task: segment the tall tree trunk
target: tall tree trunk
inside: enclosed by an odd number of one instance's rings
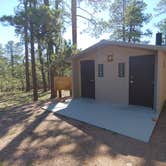
[[[14,78],[14,59],[13,50],[13,46],[11,46],[10,55],[11,53],[11,65],[12,69],[11,73]]]
[[[47,6],[49,6],[49,0],[44,0],[44,4]]]
[[[71,6],[72,20],[72,41],[74,46],[75,44],[75,48],[77,48],[77,17],[76,19],[77,15],[77,0],[71,0]]]
[[[24,36],[25,48],[25,69],[26,83],[26,92],[30,91],[30,81],[29,66],[28,51],[28,27],[27,16],[25,16],[24,32]],[[24,3],[25,14],[27,14],[27,1],[25,0]]]
[[[49,49],[49,45],[48,43],[47,50],[47,67],[48,71],[47,72],[47,80],[48,78],[47,82],[49,83],[47,83],[48,87],[49,90],[50,88],[50,68],[49,70],[50,64],[50,60]],[[49,6],[49,0],[44,0],[44,5]],[[47,27],[44,26],[43,28],[45,29]]]
[[[36,101],[38,100],[37,86],[37,82],[36,69],[35,58],[34,43],[34,31],[33,24],[34,23],[30,22],[30,37],[31,51],[31,59],[32,73],[33,90],[33,100]]]
[[[48,43],[47,57],[48,63],[48,79],[51,91],[51,95],[50,97],[51,99],[56,97],[56,94],[54,90],[54,69],[52,65],[52,62],[51,57],[53,53],[53,46],[51,36],[50,39]],[[44,4],[48,6],[49,6],[49,0],[44,0]]]
[[[55,69],[54,71],[54,66],[52,65],[50,65],[50,82],[51,94],[50,98],[52,99],[56,97],[57,97],[57,96],[54,86],[54,78],[55,72],[54,74]]]
[[[47,73],[48,83],[47,82],[48,88],[50,91],[50,80],[49,67],[50,59],[49,61],[49,56],[48,47],[47,50],[47,71],[48,69]]]
[[[33,90],[33,100],[36,101],[38,100],[38,92],[37,81],[36,68],[35,59],[35,55],[34,40],[34,26],[32,20],[33,20],[31,16],[30,19],[30,37],[31,53],[31,58],[32,74]],[[36,7],[36,0],[33,1],[32,3],[30,0],[30,9],[32,6],[33,4],[33,7]]]
[[[41,74],[42,76],[43,90],[45,93],[47,90],[46,79],[44,69],[44,64],[42,54],[41,43],[39,38],[38,40],[38,51],[40,64]]]
[[[49,55],[50,57],[49,52],[49,45],[47,45],[47,54],[46,52],[47,56],[47,71],[48,69],[47,74],[47,80],[48,84],[47,82],[48,88],[49,90],[50,88],[50,70],[49,72],[50,68],[49,70],[50,63],[50,59]],[[44,5],[49,6],[49,0],[44,0]],[[47,27],[44,26],[43,28],[45,29]]]
[[[10,60],[11,74],[13,78],[14,76],[14,53],[15,45],[14,41],[9,41],[6,46],[7,52],[7,54],[8,52],[10,56]]]
[[[49,57],[49,74],[50,78],[49,76],[50,80],[50,84],[51,94],[50,98],[52,99],[58,96],[57,95],[55,92],[54,85],[54,74],[55,76],[54,70],[54,66],[52,64],[51,57],[53,53],[53,45],[51,41],[49,41],[48,45],[48,49],[49,55],[48,53]]]
[[[125,43],[126,39],[126,33],[125,20],[125,16],[126,4],[126,0],[123,0],[123,25],[122,29],[123,35],[123,40]]]
[[[130,43],[132,38],[131,34],[132,30],[132,26],[131,24],[129,30],[128,43]]]
[[[62,0],[56,0],[55,3],[55,9],[59,9],[59,5],[61,1]]]

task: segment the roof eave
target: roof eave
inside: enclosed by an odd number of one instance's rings
[[[109,46],[109,45],[122,47],[131,48],[143,49],[153,51],[160,51],[158,50],[165,51],[166,53],[166,47],[153,45],[148,45],[138,44],[128,43],[113,41],[105,40],[101,40],[101,41],[89,47],[78,54],[70,56],[68,59],[70,61],[74,60],[72,59],[82,58],[80,57],[85,56],[86,53],[93,50],[97,48],[102,48],[104,46]]]

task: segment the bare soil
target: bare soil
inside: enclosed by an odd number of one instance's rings
[[[0,109],[0,166],[77,166],[166,166],[166,111],[163,111],[149,143],[144,143],[140,141],[108,131],[72,119],[57,115],[41,109],[41,103],[31,103],[29,104],[21,105],[7,109]]]

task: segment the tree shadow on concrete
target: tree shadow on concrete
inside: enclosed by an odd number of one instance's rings
[[[84,163],[87,158],[94,157],[96,153],[96,149],[101,145],[97,142],[90,136],[88,136],[82,132],[79,132],[78,129],[74,128],[70,125],[66,125],[67,123],[60,119],[54,120],[55,116],[51,116],[54,118],[47,120],[46,118],[50,112],[46,111],[41,114],[41,115],[37,116],[35,120],[30,124],[18,135],[8,144],[0,151],[0,161],[4,162],[8,162],[8,164],[12,164],[17,161],[21,161],[21,165],[26,165],[30,162],[32,162],[39,159],[44,162],[51,160],[56,158],[54,157],[67,156],[72,156],[77,161],[78,165],[84,165]],[[44,129],[36,133],[35,131],[38,126],[43,124],[40,122],[44,122],[46,126]],[[20,145],[25,141],[27,141],[25,147],[21,148]],[[48,139],[52,139],[52,143],[45,143],[43,142],[50,140]],[[70,149],[62,149],[67,146]],[[114,157],[112,153],[109,153]],[[36,141],[36,146],[34,145]],[[47,125],[48,122],[48,127]],[[45,151],[43,152],[40,151]]]
[[[65,121],[73,126],[74,126],[88,135],[92,136],[94,140],[98,140],[112,148],[111,155],[115,156],[119,154],[127,156],[134,156],[138,157],[143,158],[142,163],[138,164],[141,166],[153,166],[157,165],[154,163],[159,162],[165,162],[166,165],[166,110],[164,110],[161,114],[158,122],[157,123],[150,140],[149,143],[145,143],[141,141],[127,137],[107,130],[90,125],[86,123],[75,120],[71,118],[60,115],[56,113],[53,114],[62,120]]]
[[[94,161],[95,157],[100,156],[109,156],[109,160],[114,159],[120,160],[118,156],[134,156],[142,158],[142,162],[137,165],[142,166],[147,166],[145,165],[155,166],[155,161],[166,162],[166,131],[166,114],[165,110],[162,114],[149,143],[144,143],[140,141],[108,131],[79,121],[56,114],[54,116],[47,111],[41,112],[39,110],[40,114],[36,116],[34,120],[26,126],[26,128],[6,145],[0,152],[0,161],[7,162],[8,164],[23,165],[31,165],[39,160],[41,164],[42,163],[47,164],[51,161],[52,162],[65,162],[62,164],[67,164],[68,158],[65,157],[72,157],[75,161],[70,165],[86,165],[87,160]],[[37,111],[37,107],[36,110],[32,106],[31,111]],[[130,159],[125,159],[125,162],[130,162]],[[101,146],[103,148],[104,145],[104,150],[100,150]],[[23,142],[24,144],[22,148]]]

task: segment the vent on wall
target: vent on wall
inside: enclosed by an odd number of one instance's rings
[[[118,63],[118,76],[121,78],[125,77],[125,63]]]
[[[156,35],[156,45],[161,46],[162,44],[162,33],[159,33],[159,31]]]
[[[98,64],[98,77],[104,77],[104,65],[102,64]]]

